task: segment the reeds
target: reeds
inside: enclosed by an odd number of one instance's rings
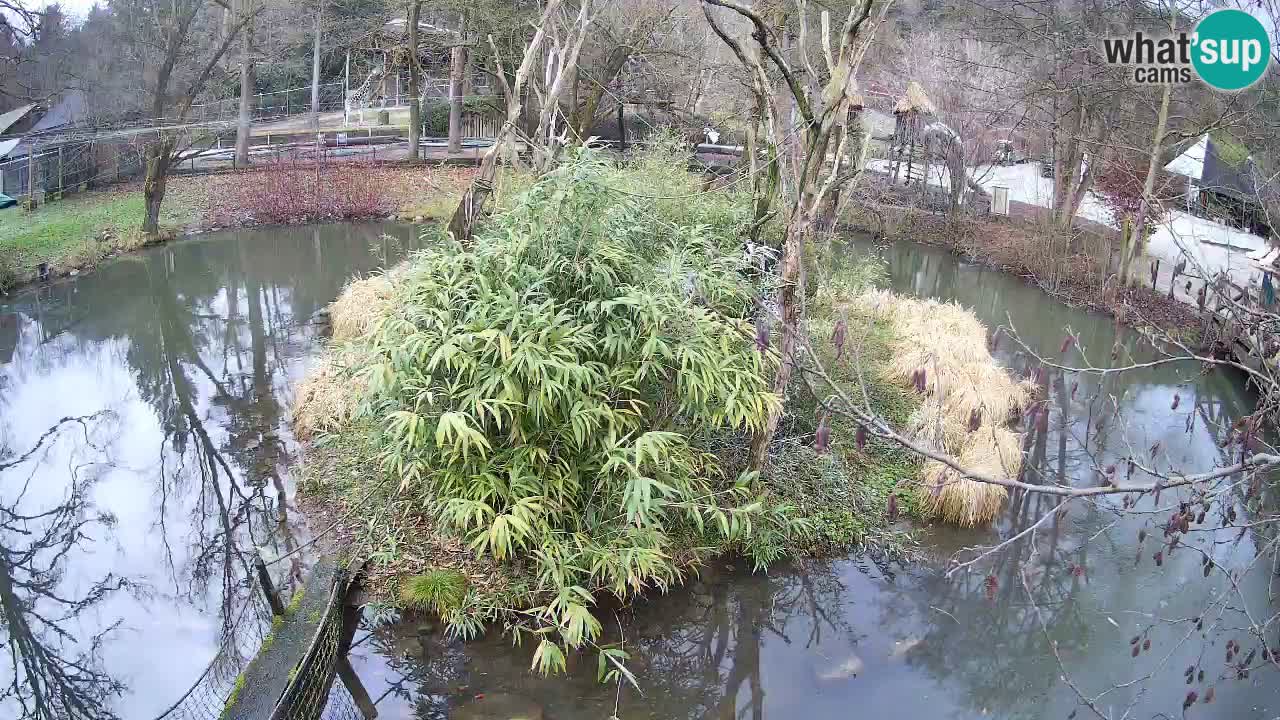
[[[887,292],[875,290],[863,294],[856,303],[862,310],[889,320],[895,331],[889,375],[910,384],[925,399],[905,429],[916,441],[933,451],[949,455],[974,472],[997,477],[1016,477],[1021,468],[1022,456],[1018,437],[1008,425],[1032,401],[1031,383],[1017,381],[996,364],[987,347],[987,330],[974,314],[957,304],[897,296]],[[965,527],[989,523],[997,516],[1008,494],[1004,487],[970,480],[943,462],[931,461],[925,465],[919,490],[921,512]]]

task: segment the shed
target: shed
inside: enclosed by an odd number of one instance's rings
[[[32,103],[14,109],[0,115],[0,135],[18,133],[26,131],[30,126],[33,112],[39,105]]]
[[[1264,237],[1271,231],[1259,197],[1260,186],[1256,164],[1247,151],[1216,139],[1209,134],[1205,134],[1163,167],[1165,171],[1186,178],[1185,199],[1188,211],[1198,215],[1219,218],[1235,226]]]

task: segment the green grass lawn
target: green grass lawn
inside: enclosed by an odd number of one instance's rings
[[[133,248],[142,245],[138,231],[143,217],[143,197],[140,191],[111,191],[73,195],[61,201],[52,201],[29,213],[16,206],[0,211],[0,289],[30,279],[39,263],[46,261],[55,272],[63,272],[92,265],[113,251]],[[180,226],[192,219],[192,209],[177,196],[165,199],[161,216],[161,225]],[[99,240],[105,231],[109,232],[109,240]]]

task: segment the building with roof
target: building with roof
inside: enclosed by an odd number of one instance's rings
[[[1265,238],[1271,232],[1261,200],[1259,173],[1255,162],[1245,149],[1204,134],[1163,167],[1166,172],[1185,179],[1184,199],[1187,211],[1200,216],[1215,219]]]
[[[95,157],[91,140],[84,138],[82,130],[92,130],[85,93],[71,89],[56,96],[46,103],[33,103],[0,115],[0,193],[21,199],[35,191],[37,198],[45,192],[59,192],[77,187],[90,181],[94,176]]]
[[[14,109],[0,115],[0,136],[26,132],[32,125],[38,114],[38,104],[32,103]]]

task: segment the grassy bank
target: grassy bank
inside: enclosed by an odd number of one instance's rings
[[[618,659],[614,648],[596,646],[595,598],[667,590],[714,556],[741,556],[759,568],[787,556],[865,549],[893,555],[911,541],[896,525],[897,515],[937,516],[972,525],[987,521],[1003,501],[954,478],[937,478],[938,491],[921,492],[920,476],[931,471],[896,445],[862,436],[855,424],[830,417],[808,382],[794,381],[763,473],[747,468],[749,438],[780,400],[767,389],[779,356],[756,328],[757,298],[771,292],[772,277],[755,272],[743,256],[740,238],[752,219],[748,196],[703,192],[672,149],[659,147],[625,168],[582,154],[517,194],[500,187],[495,212],[466,248],[442,239],[387,275],[357,280],[332,304],[333,344],[297,390],[294,430],[311,443],[302,484],[309,511],[340,524],[338,548],[369,559],[369,589],[382,602],[441,614],[455,633],[470,635],[497,620],[539,642],[534,664],[545,671],[563,668],[567,651],[594,647],[604,664]],[[981,436],[1006,433],[1007,411],[993,411],[973,423],[963,384],[998,374],[986,353],[985,328],[956,308],[947,312],[955,331],[920,329],[867,294],[879,275],[875,261],[861,258],[821,267],[822,282],[810,295],[809,335],[838,389],[902,428],[950,427],[942,448],[961,454]],[[907,348],[924,348],[912,361],[949,369],[949,345],[962,341],[979,349],[956,356],[991,368],[951,367],[954,390],[918,381],[897,362]]]
[[[161,223],[171,237],[190,231],[265,225],[392,217],[406,222],[440,220],[452,212],[473,171],[469,168],[449,168],[420,165],[364,165],[339,163],[325,174],[325,194],[316,193],[315,173],[293,168],[258,167],[247,172],[171,177],[162,210]],[[47,263],[54,277],[88,269],[104,259],[145,245],[139,229],[143,216],[143,200],[140,182],[71,196],[28,212],[16,207],[0,211],[0,292],[36,278],[38,264]]]
[[[140,192],[120,190],[95,192],[69,196],[65,200],[49,202],[31,213],[15,207],[0,211],[0,290],[34,279],[39,263],[47,263],[55,275],[91,267],[102,259],[119,252],[135,249],[143,244],[139,228],[143,215],[143,200]],[[180,229],[195,216],[193,208],[179,198],[165,203],[161,224]]]

